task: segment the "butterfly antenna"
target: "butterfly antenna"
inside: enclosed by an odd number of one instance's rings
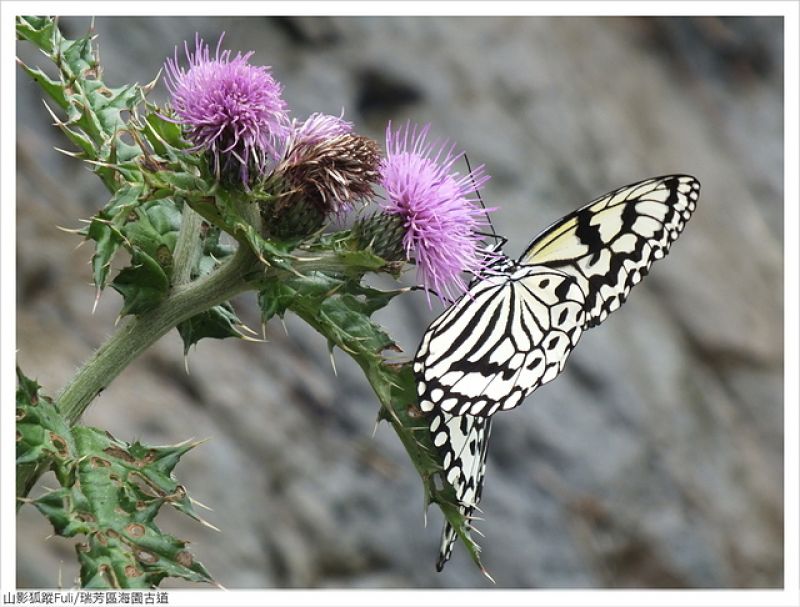
[[[448,297],[443,297],[435,290],[425,286],[419,285],[414,286],[410,287],[410,291],[424,291],[428,293],[428,294],[432,294],[439,299],[443,301],[447,301],[451,303],[454,301]]]
[[[464,158],[473,186],[473,188],[483,209],[491,230],[491,235],[495,240],[496,243],[502,239],[497,234],[492,222],[491,218],[486,210],[486,207],[481,195],[476,185],[469,160],[465,151]]]

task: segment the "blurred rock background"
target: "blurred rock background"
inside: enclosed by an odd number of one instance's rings
[[[540,229],[591,198],[638,179],[673,172],[692,172],[703,184],[699,209],[672,253],[602,327],[585,335],[561,378],[538,391],[518,410],[497,416],[489,458],[482,530],[485,563],[501,587],[771,587],[783,585],[782,137],[783,28],[778,18],[101,18],[96,24],[107,83],[149,82],[175,46],[198,32],[212,42],[224,31],[226,48],[256,51],[256,62],[272,65],[294,116],[344,110],[360,131],[382,141],[386,120],[432,122],[435,135],[453,139],[494,177],[483,191],[498,231],[511,239],[507,252],[517,256]],[[442,574],[433,571],[442,518],[434,507],[424,528],[421,484],[394,433],[384,424],[372,438],[378,404],[357,367],[339,351],[335,378],[323,340],[291,316],[285,333],[279,322],[268,325],[269,344],[204,341],[190,355],[187,376],[177,333],[167,336],[112,384],[83,419],[127,440],[173,443],[191,437],[212,439],[186,457],[176,472],[194,496],[215,509],[208,517],[221,535],[174,514],[162,515],[161,528],[193,541],[193,549],[219,582],[229,588],[314,587],[488,587],[460,546]],[[88,248],[74,249],[78,239],[55,228],[75,225],[105,203],[107,193],[85,167],[51,149],[69,146],[50,125],[37,88],[18,71],[18,293],[17,344],[21,367],[55,394],[84,359],[113,331],[120,299],[109,288],[93,317]],[[71,540],[44,539],[52,530],[29,506],[18,517],[18,585],[69,586],[77,571]],[[380,317],[410,354],[436,311],[428,308],[423,294],[399,298]],[[254,297],[236,300],[243,320],[259,327]],[[86,30],[89,19],[67,18],[60,23],[71,38]],[[18,45],[25,62],[42,63],[30,47]],[[163,84],[152,97],[165,100]]]

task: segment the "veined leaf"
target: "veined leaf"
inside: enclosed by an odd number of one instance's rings
[[[120,316],[131,314],[140,314],[153,308],[165,298],[170,286],[169,279],[165,271],[155,259],[138,247],[134,247],[131,260],[131,265],[121,270],[112,282],[111,286],[123,296],[124,302]]]
[[[117,190],[108,205],[94,216],[84,234],[87,239],[95,240],[95,252],[92,258],[92,267],[94,282],[97,288],[101,290],[105,288],[112,261],[117,251],[124,241],[123,226],[131,219],[133,211],[139,203],[139,198],[142,194],[144,189],[141,184],[123,186]]]
[[[47,463],[55,472],[61,487],[32,500],[32,504],[49,519],[57,534],[67,537],[86,536],[77,546],[82,586],[97,588],[142,588],[156,586],[164,577],[171,576],[199,582],[212,582],[210,575],[186,548],[186,542],[161,531],[154,520],[163,505],[167,504],[201,522],[186,491],[173,476],[173,470],[183,455],[199,443],[189,441],[172,446],[154,447],[137,442],[128,444],[99,429],[80,426],[70,427],[51,399],[42,394],[40,386],[17,369],[17,463]]]

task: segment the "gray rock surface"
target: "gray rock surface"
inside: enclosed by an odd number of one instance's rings
[[[381,140],[386,120],[432,122],[435,134],[455,140],[494,177],[483,191],[498,231],[511,238],[507,253],[517,256],[540,229],[587,200],[633,180],[671,172],[692,172],[703,184],[699,209],[681,240],[619,312],[583,338],[561,378],[537,391],[522,408],[497,416],[487,469],[483,556],[499,587],[775,587],[783,584],[782,200],[783,196],[782,24],[778,18],[697,19],[547,18],[248,18],[102,18],[96,23],[107,82],[150,81],[172,48],[198,31],[212,41],[224,30],[228,48],[255,50],[257,61],[272,65],[295,116],[344,110],[360,131]],[[163,515],[163,528],[191,540],[195,553],[225,587],[488,587],[461,547],[441,575],[433,570],[441,520],[434,508],[424,529],[421,484],[393,431],[382,424],[372,438],[378,403],[355,364],[337,351],[338,378],[333,375],[324,341],[296,318],[288,317],[286,335],[279,322],[269,323],[267,344],[204,341],[190,355],[187,377],[177,334],[168,335],[113,383],[83,418],[127,440],[173,443],[191,437],[211,439],[187,456],[176,472],[195,497],[215,510],[207,516],[221,535],[177,515]],[[18,343],[20,365],[53,394],[112,331],[120,301],[109,289],[93,316],[88,250],[55,226],[73,226],[106,202],[106,193],[84,166],[51,150],[68,145],[52,127],[33,84],[18,73]],[[77,573],[71,540],[45,539],[51,529],[32,508],[24,508],[18,518],[18,584],[24,586],[68,585]],[[435,313],[420,293],[397,300],[379,316],[410,353]],[[235,304],[250,327],[259,325],[254,299],[242,296]],[[87,21],[70,17],[61,23],[72,36],[84,30]],[[33,50],[20,43],[19,56],[38,63]]]

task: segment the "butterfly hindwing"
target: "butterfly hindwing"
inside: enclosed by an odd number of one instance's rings
[[[560,270],[575,277],[586,296],[587,309],[586,328],[596,326],[625,301],[631,288],[647,274],[653,262],[664,257],[695,210],[701,184],[694,178],[686,175],[671,175],[646,180],[610,192],[556,222],[536,238],[519,260],[520,264],[541,265]]]
[[[481,497],[485,470],[486,447],[490,432],[491,418],[474,417],[469,415],[457,416],[437,410],[430,413],[430,429],[443,466],[443,477],[454,489],[460,512],[466,518],[468,523]],[[446,521],[441,537],[439,557],[437,563],[437,570],[441,571],[446,561],[450,558],[457,535],[452,526]]]
[[[585,323],[585,301],[574,277],[546,267],[518,267],[512,271],[488,277],[474,284],[466,294],[432,324],[424,336],[414,363],[420,406],[425,413],[436,409],[457,415],[489,416],[501,409],[509,409],[519,405],[530,392],[552,379],[562,370],[568,354],[577,343]]]

